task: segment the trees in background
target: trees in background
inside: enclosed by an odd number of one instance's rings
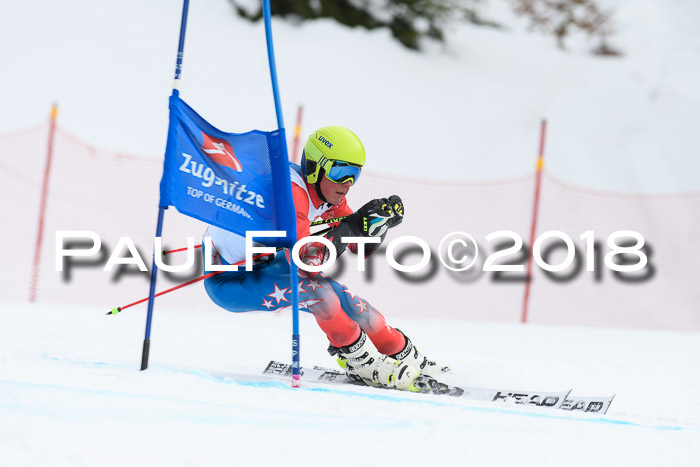
[[[619,55],[619,51],[611,47],[608,41],[614,32],[611,19],[612,11],[603,11],[595,0],[511,0],[515,13],[528,18],[532,29],[540,30],[555,37],[559,47],[565,50],[565,42],[572,32],[583,32],[598,43],[593,50],[593,54],[606,55]]]
[[[450,24],[465,22],[481,26],[500,27],[497,23],[485,17],[483,11],[490,1],[501,0],[270,0],[272,14],[293,21],[301,22],[321,18],[329,18],[349,27],[363,27],[367,29],[388,28],[394,38],[410,49],[419,50],[423,39],[428,38],[444,42],[444,30]],[[584,32],[598,42],[594,53],[613,55],[618,53],[607,43],[612,33],[611,12],[602,10],[597,4],[598,0],[508,0],[516,14],[528,18],[531,28],[554,36],[559,46],[564,49],[566,40],[573,32]],[[253,21],[261,20],[262,16],[261,2],[246,0],[229,0],[239,15]]]

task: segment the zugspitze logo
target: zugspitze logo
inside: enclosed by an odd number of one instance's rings
[[[203,144],[201,148],[215,163],[228,167],[238,172],[243,172],[243,167],[239,160],[235,157],[233,149],[229,142],[225,140],[213,137],[202,132],[203,140]]]

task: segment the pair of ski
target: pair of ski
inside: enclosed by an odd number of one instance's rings
[[[494,402],[511,403],[520,405],[602,414],[606,413],[612,401],[615,396],[599,397],[580,397],[571,395],[571,390],[558,392],[522,391],[462,387],[452,386],[439,381],[434,377],[420,374],[413,384],[418,388],[420,393],[443,395],[466,398],[472,400]],[[315,366],[311,368],[301,368],[302,380],[317,383],[344,384],[360,386],[368,386],[357,376],[338,370]],[[269,375],[289,377],[292,373],[292,365],[271,360],[263,373]]]

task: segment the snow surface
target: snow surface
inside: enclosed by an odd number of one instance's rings
[[[390,38],[389,31],[344,28],[326,19],[297,25],[275,20],[273,24],[282,102],[287,129],[293,129],[297,105],[304,104],[304,132],[330,124],[348,125],[364,140],[371,170],[442,179],[479,180],[517,176],[533,173],[541,118],[547,118],[550,124],[546,155],[548,170],[567,181],[592,188],[638,192],[673,192],[700,189],[700,149],[695,132],[700,119],[700,36],[697,32],[700,4],[695,0],[608,0],[616,12],[614,44],[625,52],[624,58],[600,58],[587,53],[594,43],[573,40],[569,54],[556,49],[552,38],[526,32],[523,21],[510,18],[502,2],[495,2],[490,16],[506,25],[504,31],[463,25],[450,28],[445,47],[428,42],[425,54],[409,51]],[[121,152],[162,156],[167,128],[167,103],[175,61],[181,2],[172,0],[97,2],[87,0],[43,1],[5,2],[0,20],[0,52],[4,65],[0,103],[0,132],[27,127],[47,115],[51,101],[60,102],[60,124],[88,141]],[[276,128],[262,25],[237,18],[227,0],[196,0],[191,3],[183,67],[182,97],[217,127],[230,131]]]
[[[0,327],[0,466],[109,466],[140,465],[169,466],[268,465],[420,465],[541,466],[545,465],[694,466],[700,453],[700,376],[696,370],[700,344],[697,334],[454,322],[393,320],[432,356],[455,368],[449,379],[474,386],[540,390],[574,390],[574,395],[617,395],[606,416],[482,403],[378,389],[319,385],[293,389],[283,382],[263,381],[258,375],[270,359],[289,360],[289,316],[267,314],[234,316],[221,312],[176,312],[161,309],[155,315],[150,369],[138,372],[144,313],[127,310],[116,317],[106,317],[100,308],[40,305],[6,302],[1,307],[13,325]],[[302,359],[308,364],[334,364],[325,350],[327,342],[309,315],[302,316]]]

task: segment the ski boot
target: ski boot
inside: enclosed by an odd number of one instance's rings
[[[340,347],[329,346],[328,350],[331,355],[337,356],[338,363],[348,374],[359,378],[369,386],[419,392],[418,388],[413,386],[413,382],[419,374],[413,367],[403,362],[380,353],[364,331],[361,331],[359,338],[354,342],[346,346]]]
[[[444,373],[450,372],[450,368],[446,366],[441,366],[426,357],[416,348],[408,337],[401,331],[395,328],[399,332],[404,335],[406,343],[404,348],[396,354],[389,356],[392,358],[404,362],[413,368],[415,373],[423,373],[435,377],[439,377]]]

